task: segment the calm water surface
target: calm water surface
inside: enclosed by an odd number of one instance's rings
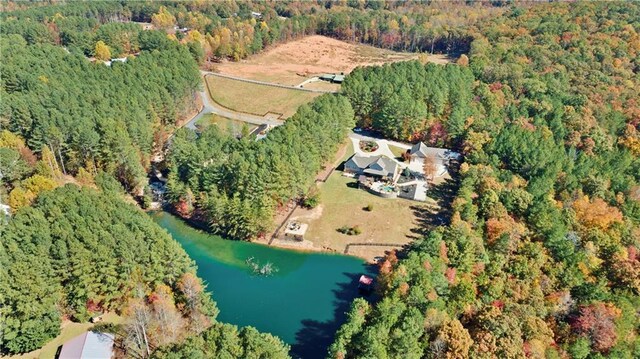
[[[292,346],[292,356],[304,358],[324,358],[335,332],[344,320],[352,300],[358,296],[357,283],[360,274],[372,272],[361,259],[347,256],[313,253],[303,253],[244,242],[227,240],[211,235],[188,226],[178,218],[164,212],[152,214],[156,222],[167,230],[183,247],[198,266],[198,275],[204,279],[220,310],[217,320],[242,326],[255,326],[258,330],[276,335]],[[278,271],[269,277],[255,276],[245,261],[251,257],[261,264],[271,262]]]

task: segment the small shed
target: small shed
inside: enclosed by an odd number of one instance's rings
[[[324,74],[319,77],[319,78],[324,81],[333,82],[334,78],[335,78],[335,74]]]
[[[308,228],[308,224],[295,221],[290,221],[287,225],[284,233],[285,239],[290,239],[298,241],[304,241],[304,236]]]
[[[333,74],[327,73],[319,76],[320,80],[321,80],[333,83],[341,83],[343,82],[345,77],[344,74]]]
[[[92,331],[88,331],[68,341],[63,345],[58,358],[63,359],[111,359],[114,353],[114,335],[109,333],[101,333]]]

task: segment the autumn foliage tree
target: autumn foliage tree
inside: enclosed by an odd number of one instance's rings
[[[580,335],[584,335],[590,339],[593,348],[598,351],[605,353],[616,343],[617,337],[615,321],[621,314],[620,310],[611,304],[601,302],[581,307],[575,319],[572,324],[572,329]]]
[[[98,41],[95,46],[94,55],[96,59],[103,61],[107,61],[111,59],[111,52],[108,46],[102,41]]]
[[[573,208],[576,214],[576,218],[579,222],[579,223],[588,228],[597,228],[603,230],[609,229],[613,224],[622,222],[622,213],[617,208],[610,206],[601,198],[596,198],[589,200],[588,196],[582,196],[573,203]]]

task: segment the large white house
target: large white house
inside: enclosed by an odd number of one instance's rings
[[[448,149],[429,147],[422,142],[419,142],[412,146],[409,152],[412,167],[418,165],[422,165],[425,159],[430,158],[432,159],[436,169],[435,172],[435,176],[441,176],[447,173],[447,168],[453,160],[457,161],[461,159],[461,155]]]

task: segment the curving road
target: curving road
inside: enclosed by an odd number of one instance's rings
[[[216,114],[228,118],[256,125],[262,125],[266,124],[275,127],[283,124],[283,121],[275,120],[271,118],[259,116],[238,112],[224,107],[211,100],[206,91],[201,91],[198,93],[201,98],[203,103],[203,107],[201,111],[183,126],[190,129],[196,130],[196,124],[203,116],[210,114]]]
[[[274,118],[274,116],[269,114],[261,116],[240,112],[227,108],[213,101],[206,90],[198,93],[202,100],[203,106],[202,110],[183,126],[196,131],[196,123],[203,117],[208,114],[215,114],[232,119],[256,125],[269,125],[275,127],[283,124],[283,121]],[[260,81],[243,78],[206,71],[201,70],[200,72],[203,78],[203,82],[206,89],[206,82],[205,77],[209,75],[219,77],[226,78],[251,83],[269,86],[316,93],[336,93],[336,91],[330,91],[309,89],[298,87],[310,82],[318,81],[318,78],[309,79],[297,86],[290,86]]]

